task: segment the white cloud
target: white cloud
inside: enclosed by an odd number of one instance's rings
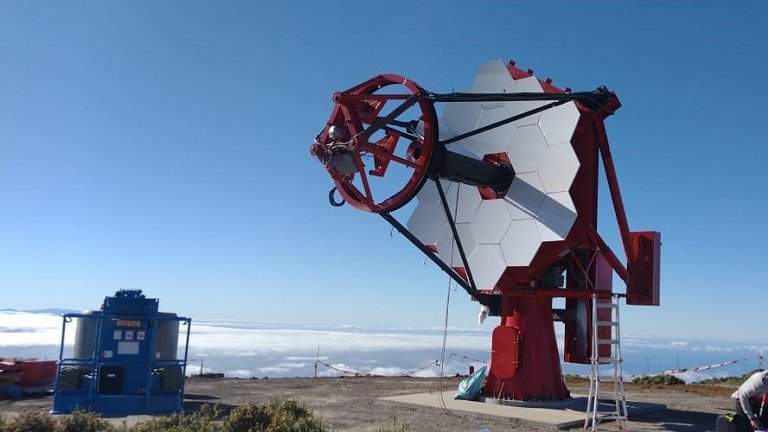
[[[258,371],[262,374],[274,374],[278,375],[279,374],[283,374],[288,372],[291,370],[288,368],[272,366],[268,367],[262,367],[258,368]]]
[[[406,369],[398,367],[377,367],[366,372],[374,375],[391,376],[412,376],[424,378],[430,377],[435,377],[439,376],[439,368],[436,366],[417,370]],[[451,375],[456,374],[454,373],[456,372],[448,374]]]
[[[735,348],[731,347],[715,346],[709,345],[707,345],[702,348],[704,351],[711,352],[733,352]]]
[[[416,331],[399,331],[371,329],[363,333],[355,326],[356,331],[349,331],[339,328],[332,330],[286,329],[248,329],[225,327],[203,324],[193,325],[190,346],[194,351],[203,353],[212,352],[223,355],[242,355],[249,356],[273,353],[315,352],[319,347],[322,352],[357,351],[409,350],[433,349],[442,345],[442,335],[434,333],[420,333]],[[456,350],[479,349],[487,349],[489,343],[487,334],[483,332],[449,335],[448,340],[451,347]]]
[[[319,348],[324,352],[359,351],[408,350],[431,349],[442,346],[442,335],[432,329],[367,329],[357,326],[340,326],[319,330],[306,325],[284,324],[281,329],[274,324],[251,323],[247,324],[216,321],[192,323],[189,349],[200,355],[212,355],[251,356],[255,355],[301,353],[314,352]],[[47,314],[2,311],[0,315],[0,346],[14,346],[21,347],[43,345],[60,345],[63,317]],[[450,346],[454,349],[485,349],[489,345],[487,331],[458,330],[456,335],[449,335]],[[66,345],[73,345],[76,332],[76,321],[66,325]],[[309,356],[297,356],[296,360],[309,360]],[[181,344],[185,338],[179,337]]]
[[[214,372],[211,368],[203,367],[199,364],[193,364],[188,362],[186,369],[186,375],[188,376],[201,375],[205,373],[209,373]]]
[[[319,369],[317,375],[321,377],[335,377],[339,376],[360,374],[364,375],[389,376],[410,376],[424,378],[431,378],[440,376],[440,367],[436,364],[432,364],[416,369],[403,368],[398,366],[378,367],[371,368],[364,366],[354,366],[343,363],[335,363],[328,365],[322,364]],[[443,376],[453,376],[460,373],[466,373],[467,369],[462,365],[454,365],[443,370]],[[357,363],[365,364],[370,363],[362,360]]]
[[[285,360],[290,361],[312,361],[319,360],[326,361],[330,359],[326,356],[313,357],[305,356],[287,356],[286,355]]]
[[[424,364],[409,364],[439,353],[442,346],[443,328],[389,328],[233,321],[201,321],[192,322],[191,330],[188,375],[200,374],[200,358],[205,360],[204,373],[224,370],[230,376],[312,376],[315,360],[330,363],[345,371],[386,375],[438,376],[439,372],[434,368],[413,371]],[[735,344],[722,342],[654,338],[625,336],[621,342],[626,372],[670,370],[682,364],[690,368],[743,358],[750,361],[739,362],[735,368],[753,368],[758,353],[768,352],[768,347],[755,344]],[[6,356],[23,355],[35,352],[57,350],[61,340],[62,317],[50,314],[1,311],[0,316],[0,346]],[[445,375],[468,372],[464,354],[481,358],[490,351],[490,328],[453,328],[448,331]],[[77,330],[74,322],[67,325],[66,342],[70,351]],[[344,373],[320,366],[317,373],[323,376],[338,376]],[[558,346],[562,347],[562,334],[557,334]],[[566,363],[563,367],[572,370],[576,365]],[[182,350],[185,339],[182,335],[179,339]],[[706,377],[716,376],[714,372],[706,371]],[[744,373],[733,369],[732,374]],[[699,379],[692,375],[688,380]]]
[[[279,367],[291,369],[296,369],[303,368],[309,366],[309,364],[304,362],[299,363],[295,362],[285,362],[278,364],[278,368]]]
[[[238,370],[233,370],[227,371],[223,374],[227,377],[238,378],[251,378],[255,376],[255,375],[252,371],[243,369],[236,369]]]
[[[61,316],[43,313],[16,312],[10,311],[2,311],[0,314],[0,347],[11,346],[27,347],[31,346],[48,345],[60,345],[63,320]],[[71,345],[74,341],[74,332],[68,332],[65,343]]]

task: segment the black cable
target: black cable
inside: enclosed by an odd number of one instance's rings
[[[341,201],[336,201],[335,198],[335,193],[337,190],[336,186],[335,188],[334,186],[329,192],[328,198],[331,205],[335,207],[340,207],[344,205],[345,201],[342,197]]]

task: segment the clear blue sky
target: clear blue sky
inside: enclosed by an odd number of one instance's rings
[[[577,92],[605,85],[617,93],[624,106],[606,122],[631,228],[663,232],[662,307],[623,309],[623,332],[676,337],[765,341],[766,198],[768,186],[763,166],[768,159],[767,107],[761,99],[768,76],[768,3],[760,1],[595,2],[289,1],[94,1],[90,2],[0,1],[0,308],[93,308],[118,288],[135,288],[160,299],[161,309],[194,317],[365,324],[442,325],[448,278],[376,215],[327,205],[330,178],[307,150],[331,111],[330,95],[383,72],[401,73],[436,93],[469,88],[479,63],[508,59]],[[459,288],[451,297],[451,324],[474,326],[477,308]],[[613,227],[607,224],[603,235],[616,245]]]

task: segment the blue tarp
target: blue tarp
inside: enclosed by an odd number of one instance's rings
[[[467,400],[475,400],[481,392],[486,375],[486,366],[484,366],[477,370],[471,375],[460,382],[458,386],[458,391],[454,398],[454,399]]]

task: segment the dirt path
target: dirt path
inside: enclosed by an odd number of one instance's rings
[[[397,377],[385,378],[358,377],[346,378],[238,379],[218,379],[192,378],[187,383],[185,405],[187,411],[193,410],[206,403],[219,405],[226,410],[246,402],[264,403],[275,398],[295,399],[302,402],[312,409],[328,428],[333,431],[364,432],[378,431],[381,427],[403,424],[408,425],[409,431],[473,432],[487,429],[493,432],[518,431],[544,431],[552,428],[522,423],[516,420],[445,411],[439,409],[410,407],[380,401],[379,397],[455,389],[461,378],[432,379]],[[667,410],[631,419],[629,426],[630,431],[670,431],[687,432],[714,431],[716,415],[732,410],[733,403],[729,396],[733,389],[707,386],[640,386],[628,384],[626,390],[628,400],[662,403],[667,405]],[[49,411],[52,399],[48,396],[17,401],[0,401],[0,414],[30,410]],[[579,380],[568,383],[572,393],[587,393],[588,381]],[[616,425],[608,423],[601,425],[600,430],[619,430]]]

